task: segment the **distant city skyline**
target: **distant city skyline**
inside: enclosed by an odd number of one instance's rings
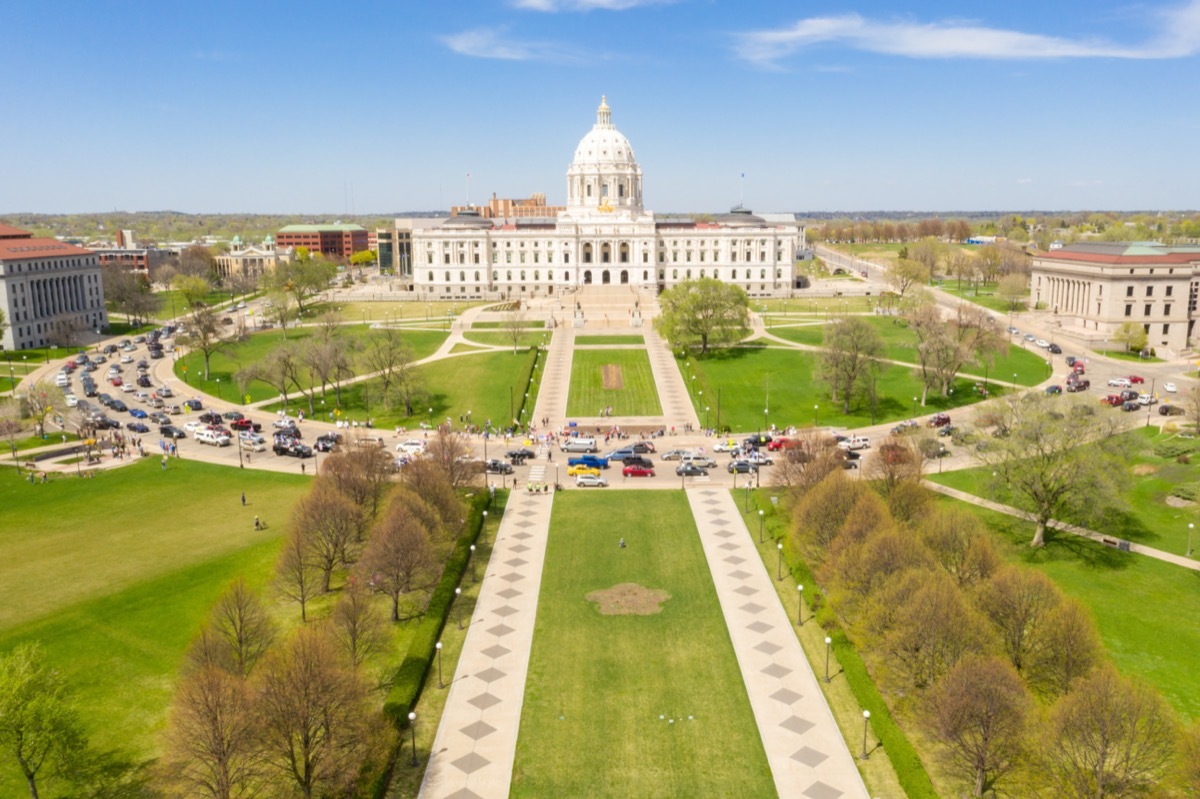
[[[551,206],[565,202],[567,167],[605,94],[616,126],[628,137],[645,174],[645,206],[659,212],[722,212],[740,201],[757,211],[1181,210],[1199,208],[1200,167],[1190,155],[1200,130],[1200,109],[1189,99],[1200,50],[1200,2],[984,2],[969,8],[943,0],[852,0],[825,6],[692,0],[470,0],[449,6],[420,3],[161,4],[100,2],[63,8],[34,2],[9,8],[0,37],[6,123],[0,136],[0,214],[173,210],[193,213],[384,214],[545,193]]]

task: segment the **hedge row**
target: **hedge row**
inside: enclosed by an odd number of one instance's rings
[[[442,578],[432,593],[425,613],[412,638],[405,658],[393,677],[392,685],[384,705],[384,713],[400,731],[408,726],[408,714],[415,705],[436,652],[435,646],[440,637],[455,596],[455,588],[460,584],[470,556],[470,548],[479,537],[483,520],[482,512],[486,509],[489,499],[488,492],[480,492],[471,498],[465,526],[446,562]]]
[[[516,410],[517,418],[532,424],[532,419],[525,420],[523,414],[527,403],[531,403],[529,410],[532,415],[533,405],[536,401],[536,393],[533,389],[533,379],[534,371],[539,361],[545,355],[541,347],[532,347],[535,353],[534,357],[528,364],[518,383],[524,387],[520,392],[520,401],[517,405]],[[525,394],[531,395],[527,400]]]
[[[871,712],[870,726],[892,764],[901,785],[910,799],[939,799],[930,778],[913,746],[900,728],[870,675],[858,651],[840,625],[834,613],[826,606],[816,578],[806,562],[793,552],[789,544],[785,549],[785,560],[797,581],[805,586],[805,596],[818,623],[832,640],[832,649],[843,669],[844,675],[855,699],[863,709]]]

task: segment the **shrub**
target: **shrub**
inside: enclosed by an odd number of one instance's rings
[[[1194,501],[1200,500],[1200,483],[1188,483],[1175,486],[1171,489],[1171,495],[1178,497],[1185,500]]]
[[[1158,457],[1170,459],[1193,453],[1196,448],[1196,442],[1177,439],[1172,439],[1156,444],[1154,448],[1154,454]]]

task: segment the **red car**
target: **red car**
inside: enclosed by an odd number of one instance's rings
[[[1136,375],[1129,375],[1128,378],[1131,384],[1144,384],[1144,377]]]
[[[655,476],[655,472],[653,468],[637,465],[623,467],[622,474],[626,477],[642,477],[647,476],[651,477]]]
[[[230,421],[230,427],[235,430],[242,431],[247,431],[260,432],[262,427],[261,423],[256,423],[247,418],[243,418]]]
[[[1122,405],[1124,401],[1120,395],[1110,394],[1100,399],[1100,403],[1116,407]]]
[[[796,446],[797,442],[795,440],[787,438],[775,438],[767,444],[768,451],[778,451],[790,449]]]
[[[119,377],[112,377],[110,380],[111,385],[115,387],[119,387],[123,385],[123,380]]]

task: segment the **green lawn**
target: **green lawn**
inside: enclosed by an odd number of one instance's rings
[[[625,491],[619,504],[606,494],[567,493],[555,501],[511,788],[513,797],[775,796],[773,782],[687,501],[681,492]],[[661,614],[602,616],[584,595],[628,582],[669,593]],[[629,548],[616,547],[617,530],[624,535]]]
[[[1143,357],[1136,353],[1119,350],[1101,350],[1100,354],[1119,360],[1143,363],[1164,363],[1163,359],[1156,357]]]
[[[597,416],[601,408],[611,406],[615,416],[628,416],[632,415],[655,416],[662,414],[662,407],[658,398],[647,352],[643,350],[577,350],[573,356],[572,369],[567,411],[568,415],[583,416]],[[623,388],[604,389],[603,368],[609,365],[618,366]]]
[[[986,376],[1024,385],[1034,385],[1046,379],[1050,375],[1045,359],[1039,351],[1026,349],[1010,343],[1005,354],[996,357],[986,370]],[[865,318],[880,333],[885,345],[885,358],[916,364],[916,335],[905,325],[894,317],[872,317]],[[823,325],[799,325],[794,327],[776,326],[771,328],[770,333],[787,341],[814,346],[823,346],[825,329]],[[968,364],[964,371],[985,375],[985,366],[981,364]]]
[[[209,380],[200,379],[204,373],[204,359],[200,352],[192,352],[177,361],[174,366],[175,375],[182,382],[231,403],[240,403],[244,398],[237,389],[233,376],[243,365],[262,360],[269,351],[285,341],[283,331],[273,329],[253,334],[245,341],[232,343],[226,348],[213,354],[210,365]],[[440,331],[414,330],[402,333],[402,339],[412,348],[416,359],[428,357],[444,342],[448,334]],[[246,392],[253,403],[278,396],[278,391],[264,383],[256,381],[247,386]],[[302,341],[313,335],[313,328],[288,328],[286,341]],[[358,324],[345,327],[345,334],[360,341],[370,334],[369,328]],[[355,369],[366,369],[365,362],[360,352],[354,361]]]
[[[0,501],[5,509],[5,523],[0,526],[0,548],[7,554],[0,566],[0,652],[25,641],[41,641],[51,663],[61,669],[77,692],[78,706],[93,744],[100,749],[116,748],[137,758],[154,756],[182,653],[215,599],[232,579],[242,575],[254,586],[264,585],[271,572],[291,504],[309,484],[301,478],[267,472],[243,471],[174,459],[163,473],[156,458],[141,463],[85,479],[64,477],[30,487],[9,470],[0,473]],[[8,759],[0,760],[0,796],[28,794]],[[252,530],[255,513],[271,525],[265,533]],[[244,489],[249,503],[244,509],[239,500]]]
[[[511,348],[513,343],[511,334],[506,332],[490,331],[477,331],[473,329],[463,333],[464,340],[492,346],[506,346]],[[518,348],[527,348],[539,345],[548,340],[547,334],[539,331],[526,331],[518,334]]]
[[[977,288],[964,281],[960,290],[958,279],[946,278],[942,282],[940,287],[943,291],[960,298],[1002,313],[1009,313],[1013,310],[1008,300],[996,295],[996,283],[981,283]],[[1021,307],[1016,310],[1024,310],[1028,304],[1028,290],[1025,299],[1021,301]]]
[[[510,328],[510,323],[502,321],[476,321],[471,325],[471,330],[502,330]],[[545,321],[541,320],[522,320],[518,327],[525,329],[536,329],[541,330],[545,328]]]
[[[842,413],[843,403],[831,403],[828,389],[817,380],[818,353],[783,348],[742,347],[719,352],[708,358],[679,362],[686,383],[692,383],[691,375],[696,374],[693,402],[702,420],[708,406],[710,423],[717,427],[717,411],[720,406],[720,425],[738,431],[759,431],[764,425],[764,409],[768,410],[767,423],[782,428],[791,425],[802,427],[814,425],[814,409],[818,426],[857,427],[872,424],[871,406],[865,399],[852,401],[849,414]],[[913,369],[892,364],[881,374],[877,383],[878,400],[874,422],[882,423],[914,417],[913,397],[920,397],[920,386]],[[915,416],[924,416],[971,404],[977,400],[973,379],[961,378],[954,383],[954,392],[948,399],[931,392],[926,406],[915,405]],[[1002,393],[993,388],[992,397]]]
[[[163,322],[185,313],[187,309],[180,293],[173,289],[156,292],[156,296],[161,297],[161,304],[159,310],[152,317]],[[204,298],[204,303],[209,306],[222,306],[227,307],[243,299],[243,295],[238,295],[233,300],[229,291],[218,290],[212,292]],[[245,295],[246,300],[255,295]]]
[[[376,428],[385,429],[401,426],[415,428],[421,422],[439,423],[449,417],[458,425],[457,418],[471,410],[471,420],[480,425],[490,418],[497,427],[509,420],[510,387],[514,409],[519,409],[525,387],[522,380],[535,354],[534,350],[522,349],[514,355],[511,350],[484,351],[459,357],[445,358],[416,367],[421,382],[428,393],[411,417],[405,417],[403,405],[389,409],[379,405],[377,400],[369,404],[369,414]],[[342,391],[341,419],[364,421],[368,415],[368,405],[364,395],[364,387],[370,392],[377,391],[378,380],[346,385]],[[318,416],[334,412],[335,394],[331,388],[324,406],[318,404],[315,409]],[[293,412],[303,409],[308,414],[307,400],[291,394],[288,409]],[[273,403],[264,407],[270,411],[282,409],[282,403]]]
[[[362,320],[369,323],[390,320],[398,320],[445,321],[448,311],[454,318],[462,311],[475,306],[487,304],[481,301],[442,301],[424,302],[402,301],[353,301],[332,303],[318,302],[311,306],[315,314],[323,313],[327,310],[338,311],[347,321]]]
[[[762,313],[764,308],[767,314],[821,314],[844,313],[860,314],[873,312],[878,303],[878,298],[873,296],[821,297],[805,297],[801,289],[794,298],[780,299],[754,299],[749,302],[752,311]]]
[[[1124,673],[1138,676],[1155,685],[1168,701],[1187,718],[1200,720],[1200,695],[1195,690],[1195,675],[1200,662],[1200,574],[1146,557],[1120,552],[1090,540],[1064,535],[1051,536],[1045,549],[1031,550],[1027,545],[1033,534],[1033,525],[1011,517],[963,504],[984,519],[995,534],[1006,559],[1042,570],[1068,594],[1080,600],[1092,613],[1104,643],[1117,667]]]

